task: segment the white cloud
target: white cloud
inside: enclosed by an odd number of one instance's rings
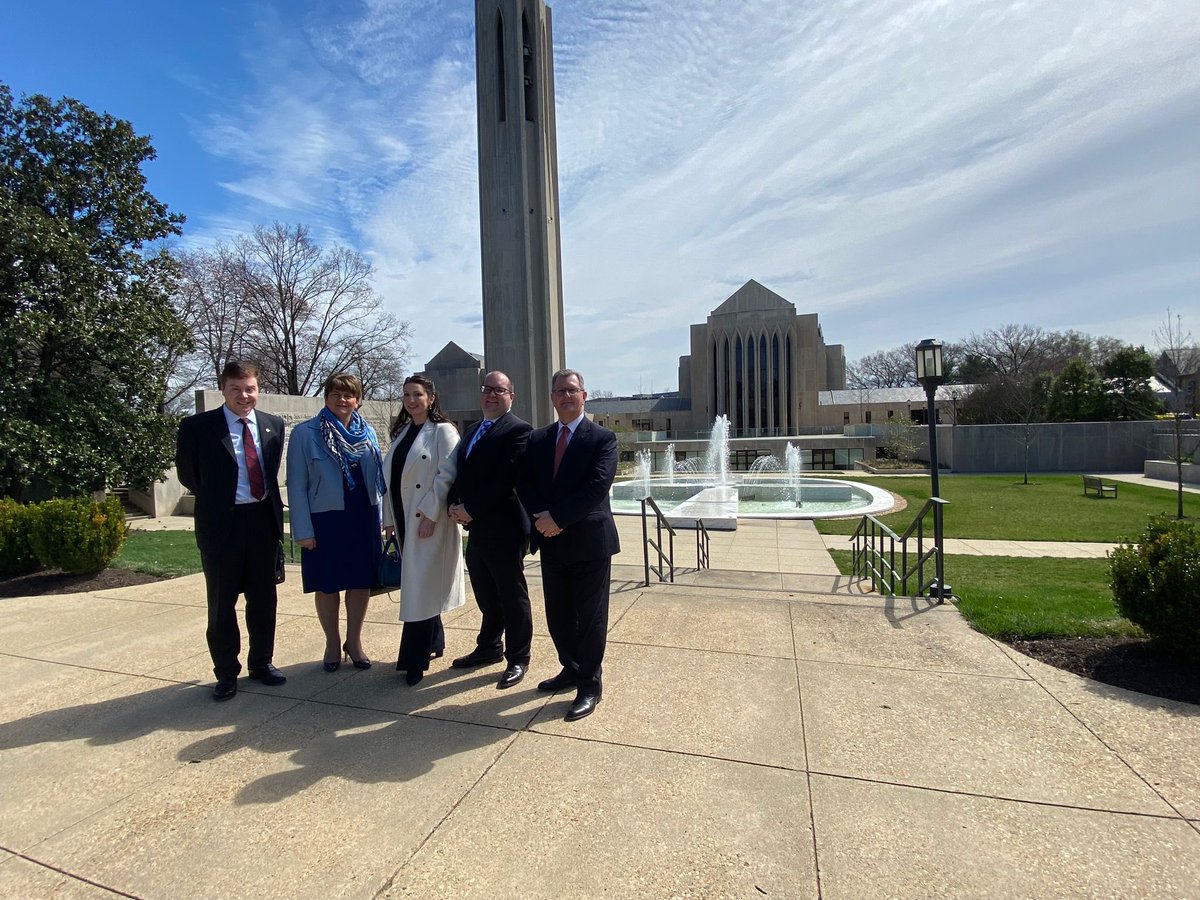
[[[1200,50],[1198,13],[1182,2],[1063,0],[1054,4],[877,0],[871,3],[559,0],[554,7],[560,187],[568,357],[599,389],[674,388],[678,355],[688,352],[688,330],[747,278],[755,278],[822,320],[827,341],[845,343],[850,357],[930,334],[948,339],[1013,320],[1147,341],[1165,306],[1193,309],[1200,281]],[[207,147],[238,165],[224,212],[199,225],[214,232],[236,221],[304,221],[369,253],[379,269],[379,289],[417,328],[415,363],[421,365],[449,340],[481,352],[472,4],[445,2],[435,9],[371,0],[353,16],[265,17],[246,53],[256,85],[206,122]]]

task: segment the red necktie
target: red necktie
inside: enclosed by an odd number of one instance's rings
[[[265,484],[259,456],[247,418],[240,418],[243,426],[242,437],[251,494],[257,500],[261,500],[265,495]]]
[[[569,440],[570,430],[567,426],[562,426],[559,433],[559,437],[556,444],[552,477],[556,477]]]

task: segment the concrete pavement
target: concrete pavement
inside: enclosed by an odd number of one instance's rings
[[[0,600],[4,708],[0,723],[0,890],[7,896],[270,897],[1200,897],[1200,708],[1111,688],[1047,667],[972,631],[953,607],[866,595],[839,575],[810,523],[752,522],[713,537],[713,571],[680,573],[676,584],[642,587],[638,521],[620,519],[624,551],[615,563],[604,700],[594,716],[573,724],[562,721],[571,696],[537,694],[535,682],[558,669],[541,615],[536,565],[530,566],[537,624],[529,679],[505,693],[493,687],[501,667],[452,671],[447,659],[471,648],[479,617],[472,604],[446,617],[449,647],[420,686],[409,689],[389,663],[400,637],[395,605],[385,596],[372,600],[364,644],[377,663],[370,671],[321,671],[322,634],[294,573],[282,591],[276,662],[290,678],[278,689],[244,681],[234,701],[212,702],[201,576],[95,594]],[[692,565],[690,535],[682,535],[676,560]]]

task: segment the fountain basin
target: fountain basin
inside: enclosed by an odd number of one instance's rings
[[[615,483],[611,491],[611,503],[614,514],[640,514],[640,499],[648,492],[672,523],[687,526],[698,518],[704,520],[706,527],[737,527],[727,522],[739,518],[795,519],[831,518],[883,513],[893,509],[895,500],[888,491],[864,483],[822,478],[768,478],[760,476],[751,480],[743,479],[722,486],[698,481],[680,482],[677,477],[669,482],[659,477],[634,479]]]

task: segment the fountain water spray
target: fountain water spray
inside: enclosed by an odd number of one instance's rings
[[[639,498],[649,497],[650,493],[653,459],[653,452],[647,449],[637,451],[635,458],[635,480],[641,483]]]
[[[729,434],[730,424],[727,415],[720,415],[714,421],[706,461],[706,471],[713,476],[715,485],[727,485],[731,483],[729,471]]]
[[[802,479],[801,475],[802,469],[802,458],[801,453],[795,445],[788,443],[786,447],[785,458],[787,482],[792,492],[793,499],[797,507],[802,506]]]

